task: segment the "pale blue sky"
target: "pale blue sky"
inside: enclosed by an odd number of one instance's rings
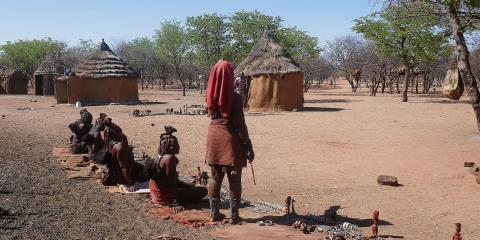
[[[368,14],[378,7],[373,0],[299,0],[295,1],[273,0],[175,0],[168,1],[158,0],[139,0],[135,1],[119,0],[62,0],[0,0],[0,44],[20,39],[32,39],[49,37],[64,41],[70,44],[77,44],[79,39],[91,39],[97,43],[102,37],[108,42],[113,42],[119,40],[128,40],[138,37],[146,36],[151,37],[162,21],[170,19],[184,20],[188,16],[195,16],[203,14],[216,12],[221,14],[228,15],[240,10],[257,10],[266,14],[283,17],[285,26],[295,26],[319,38],[321,45],[324,45],[326,41],[351,33],[351,29],[354,19]]]

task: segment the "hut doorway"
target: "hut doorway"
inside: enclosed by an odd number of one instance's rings
[[[36,75],[35,78],[35,95],[43,95],[43,77],[40,75]]]

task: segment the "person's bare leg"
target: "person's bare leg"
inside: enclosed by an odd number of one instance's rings
[[[231,219],[231,223],[234,224],[238,223],[240,221],[239,210],[241,198],[242,189],[241,180],[242,172],[242,168],[238,168],[233,172],[229,172],[227,175],[229,181],[230,197],[230,203]]]
[[[211,211],[211,220],[213,221],[217,221],[221,220],[222,216],[220,213],[219,209],[220,197],[220,190],[221,186],[225,173],[223,173],[221,167],[217,166],[213,165],[215,166],[211,166],[211,176],[209,179],[208,192],[209,200]]]

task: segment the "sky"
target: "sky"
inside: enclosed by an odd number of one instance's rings
[[[122,40],[129,40],[139,37],[152,37],[162,21],[174,19],[182,21],[189,16],[196,16],[208,13],[214,13],[229,15],[237,11],[244,10],[250,11],[257,10],[268,15],[283,17],[285,26],[296,26],[300,29],[319,39],[321,45],[325,45],[327,41],[352,33],[353,20],[371,13],[379,6],[373,0],[298,0],[294,1],[276,0],[172,0],[168,1],[160,0],[76,0],[0,0],[0,45],[7,41],[39,39],[49,37],[72,44],[77,44],[80,39],[90,39],[98,43],[103,37],[107,42],[114,42]]]

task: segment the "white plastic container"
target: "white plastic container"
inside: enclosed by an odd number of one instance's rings
[[[78,108],[82,107],[82,105],[81,101],[76,101],[75,107],[76,106]]]

